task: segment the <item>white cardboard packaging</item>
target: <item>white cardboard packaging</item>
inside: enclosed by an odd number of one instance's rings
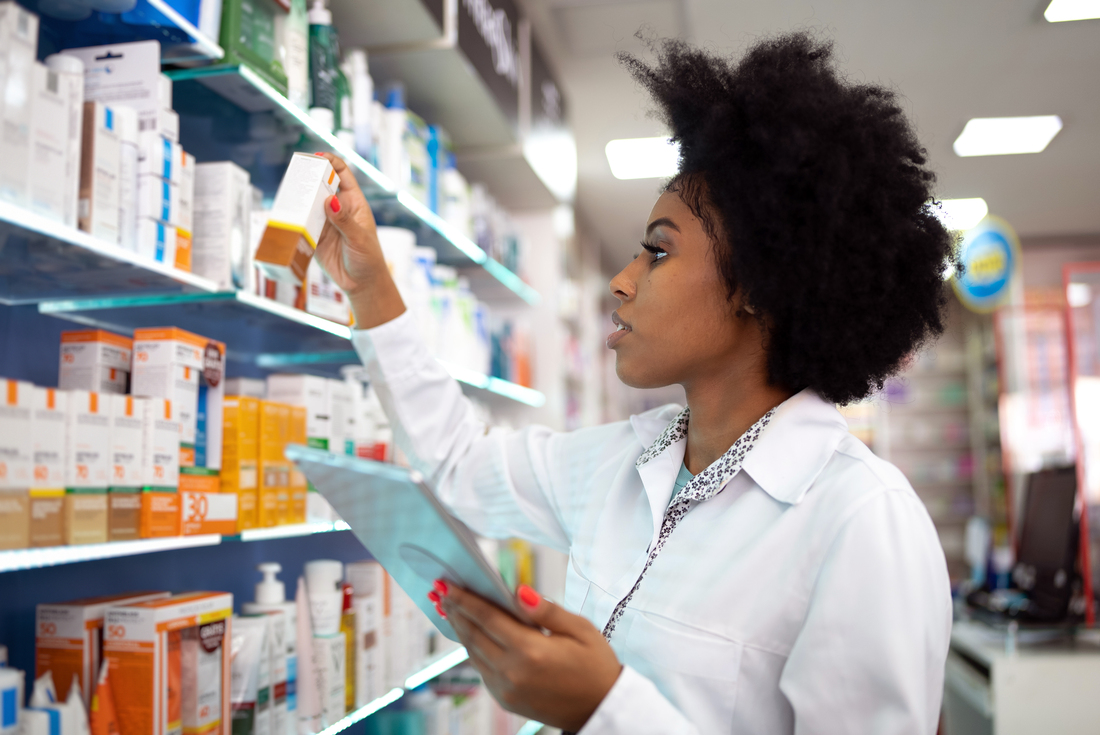
[[[353,587],[353,607],[356,618],[356,706],[360,707],[386,694],[385,659],[381,627],[384,611],[384,596],[387,584],[385,571],[378,562],[367,561],[346,564],[346,579]]]
[[[67,410],[68,395],[66,391],[36,387],[33,391],[32,446],[33,476],[31,489],[56,490],[65,488],[65,426]]]
[[[0,387],[4,392],[0,397],[0,489],[15,489],[26,490],[31,486],[33,462],[32,453],[32,427],[33,385],[27,382],[10,380],[0,380]]]
[[[120,107],[116,109],[120,142],[120,162],[119,171],[120,245],[129,250],[137,250],[138,188],[139,133],[138,128],[138,112],[132,108]]]
[[[30,161],[28,169],[28,201],[31,210],[55,221],[65,222],[70,191],[78,185],[77,171],[68,166],[70,149],[69,110],[70,98],[62,84],[62,75],[35,61],[32,67],[32,87],[33,93],[30,132]]]
[[[78,222],[80,229],[111,243],[119,243],[119,199],[120,143],[115,124],[113,111],[99,102],[85,102],[84,106]]]
[[[267,377],[267,399],[273,401],[306,408],[306,423],[307,445],[329,450],[332,436],[331,419],[331,398],[329,388],[329,379],[309,375],[275,374]]]
[[[59,54],[53,54],[45,59],[47,67],[58,74],[59,88],[61,94],[67,100],[68,130],[68,143],[65,161],[66,168],[65,181],[63,222],[68,226],[76,227],[79,196],[83,103],[84,73],[83,64],[76,58]]]
[[[142,406],[144,411],[142,449],[142,474],[141,487],[146,488],[177,488],[179,480],[180,425],[175,415],[173,403],[165,399],[155,397],[143,399]]]
[[[158,131],[159,113],[163,108],[161,101],[164,91],[162,76],[160,70],[160,43],[154,40],[66,49],[62,53],[76,57],[85,64],[85,99],[93,101],[99,101],[112,106],[125,106],[137,110],[139,118],[139,130]]]
[[[327,636],[313,636],[312,642],[313,654],[313,673],[316,679],[320,696],[320,708],[323,727],[332,726],[345,715],[346,659],[346,638],[342,632]]]
[[[0,2],[0,161],[5,162],[0,168],[0,198],[19,204],[25,204],[27,200],[27,165],[30,159],[30,128],[32,109],[32,68],[37,55],[38,17],[13,1]]]
[[[180,164],[182,157],[182,150],[179,145],[158,132],[143,129],[139,134],[139,162],[138,169],[139,175],[152,175],[161,177],[175,184],[179,184]]]
[[[250,281],[251,255],[249,244],[251,240],[251,186],[249,173],[230,161],[199,163],[195,168],[193,218],[192,272],[216,282],[220,288],[248,290]]]
[[[126,395],[103,396],[111,402],[110,455],[112,467],[110,482],[111,487],[128,488],[141,488],[143,479],[143,469],[142,465],[145,415],[144,399]]]
[[[153,219],[175,226],[178,222],[180,206],[180,186],[158,176],[145,174],[138,177],[137,217],[142,218]]]
[[[177,240],[176,267],[191,272],[193,265],[194,200],[195,177],[197,164],[194,156],[183,151],[180,163],[181,167],[178,186],[179,194],[176,226]]]
[[[66,418],[66,462],[65,471],[67,488],[90,488],[107,490],[111,471],[109,451],[110,447],[110,398],[94,392],[76,390],[69,393],[69,402]]]
[[[60,351],[59,387],[64,390],[80,390],[110,393],[125,393],[132,352],[132,342],[130,338],[103,330],[94,329],[62,332]]]
[[[177,231],[175,227],[152,219],[140,218],[137,221],[137,235],[136,244],[138,253],[165,265],[174,265],[176,260],[177,240]]]
[[[305,287],[304,310],[309,313],[348,326],[351,322],[351,314],[350,303],[344,293],[328,276],[315,258],[310,261],[307,271]]]

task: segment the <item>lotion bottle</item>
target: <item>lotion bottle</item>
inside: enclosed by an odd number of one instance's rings
[[[272,735],[297,735],[297,674],[298,670],[297,643],[297,604],[293,601],[287,601],[284,583],[276,578],[276,574],[282,571],[281,564],[274,562],[260,563],[257,568],[263,576],[262,580],[255,585],[255,601],[243,604],[241,609],[244,614],[253,614],[274,611],[283,612],[286,617],[287,675],[287,733],[275,733]]]

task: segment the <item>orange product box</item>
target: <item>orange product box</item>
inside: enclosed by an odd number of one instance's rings
[[[250,396],[232,395],[223,400],[223,447],[220,491],[227,493],[235,493],[238,497],[238,531],[257,527],[257,506],[260,400]]]
[[[231,735],[231,624],[233,595],[225,592],[193,592],[161,599],[108,608],[105,621],[104,656],[108,662],[115,699],[120,735],[169,735],[172,731],[186,735]]]
[[[38,604],[36,610],[35,664],[37,678],[51,670],[60,701],[65,701],[74,675],[78,676],[86,707],[90,706],[91,694],[90,683],[96,680],[101,661],[105,612],[109,607],[168,597],[170,593],[148,591],[81,599],[62,603]]]
[[[178,492],[144,491],[141,497],[140,538],[154,538],[179,536],[181,519],[180,496]]]
[[[229,493],[185,491],[181,489],[180,495],[181,507],[181,530],[183,535],[219,534],[224,535],[233,535],[237,533],[238,521],[238,512],[237,495]]]
[[[65,390],[82,390],[112,394],[125,394],[127,387],[127,380],[131,365],[133,340],[128,337],[99,329],[62,332],[60,349],[59,388]]]
[[[307,494],[309,485],[305,476],[294,464],[290,462],[289,485],[289,503],[287,517],[287,522],[291,524],[305,523],[307,519]],[[288,429],[287,443],[293,443],[303,445],[307,445],[307,408],[303,406],[291,406]]]

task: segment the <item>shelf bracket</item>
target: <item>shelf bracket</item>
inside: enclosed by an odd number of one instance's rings
[[[389,55],[423,51],[440,50],[450,50],[456,48],[458,44],[458,0],[443,0],[443,28],[440,36],[422,40],[366,47],[369,55]]]

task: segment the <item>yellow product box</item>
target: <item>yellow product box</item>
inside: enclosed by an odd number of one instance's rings
[[[238,519],[237,495],[219,492],[199,492],[180,490],[181,514],[181,530],[183,535],[219,534],[224,535],[232,535],[237,533]]]
[[[223,449],[221,479],[221,492],[234,493],[238,498],[238,531],[257,527],[257,507],[260,401],[253,397],[233,395],[225,398],[223,405]]]
[[[307,519],[307,496],[309,485],[305,475],[291,462],[289,476],[289,505],[287,522],[292,524],[305,523]],[[302,406],[291,406],[290,410],[288,439],[287,443],[306,444],[307,409]]]
[[[28,546],[30,538],[30,499],[29,490],[32,480],[33,463],[32,424],[33,385],[27,382],[0,379],[0,549],[14,549]]]
[[[290,431],[291,406],[273,401],[261,401],[259,408],[259,420],[258,443],[259,447],[258,498],[258,527],[267,527],[285,524],[289,516],[290,494],[290,464],[285,458],[285,448]]]
[[[103,393],[122,394],[126,392],[127,380],[131,365],[133,339],[100,329],[63,331],[61,337],[59,375],[58,384],[62,390],[82,390]]]
[[[228,735],[231,724],[231,623],[233,594],[221,592],[192,592],[163,599],[107,608],[105,619],[104,657],[108,662],[120,735],[168,735],[173,732],[188,735]]]
[[[46,547],[64,544],[63,508],[65,495],[65,423],[68,393],[50,388],[34,388],[33,395],[32,440],[33,477],[30,492],[30,533],[29,546],[34,547]]]
[[[35,657],[36,679],[51,671],[59,701],[65,701],[74,675],[78,677],[86,707],[90,705],[91,683],[96,681],[102,656],[104,617],[108,607],[128,604],[169,597],[169,593],[149,591],[80,599],[62,603],[38,604],[36,610]]]

